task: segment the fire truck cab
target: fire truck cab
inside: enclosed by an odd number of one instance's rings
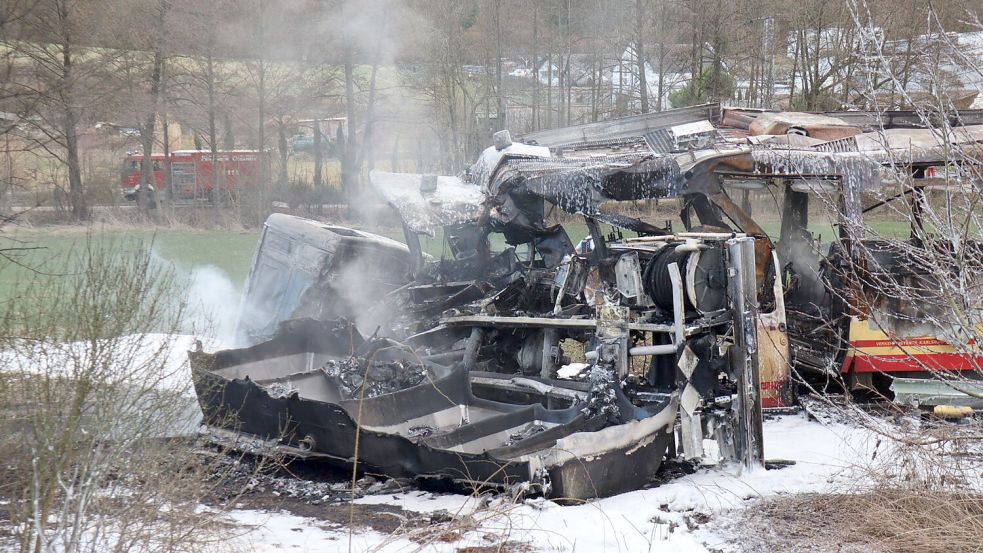
[[[166,157],[162,154],[152,154],[153,176],[149,191],[152,205],[159,198],[182,200],[204,200],[215,201],[234,196],[240,189],[259,187],[264,174],[269,175],[269,159],[267,153],[254,150],[236,150],[213,153],[209,150],[177,150]],[[141,153],[125,156],[121,180],[121,187],[124,197],[129,200],[136,200],[142,176],[142,164],[144,157]]]

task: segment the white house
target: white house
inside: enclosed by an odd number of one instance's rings
[[[637,50],[630,44],[624,50],[616,66],[612,69],[611,84],[614,92],[628,99],[630,105],[635,105],[640,97],[640,78],[638,70]],[[648,95],[651,109],[666,109],[670,107],[669,100],[670,94],[687,86],[692,77],[689,72],[667,71],[662,75],[662,97],[658,98],[660,75],[647,59],[644,63]]]

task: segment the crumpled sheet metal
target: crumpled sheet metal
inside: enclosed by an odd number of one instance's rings
[[[349,467],[357,456],[359,469],[399,477],[449,480],[470,489],[505,488],[541,493],[558,500],[582,500],[616,494],[644,486],[657,471],[672,440],[677,404],[675,396],[645,407],[634,406],[611,378],[601,378],[592,384],[591,394],[602,398],[586,402],[599,408],[586,411],[582,402],[551,409],[537,401],[528,404],[508,403],[474,397],[468,371],[462,364],[451,367],[425,362],[427,378],[419,383],[395,383],[381,394],[359,393],[337,377],[336,371],[317,368],[324,360],[358,364],[399,361],[412,363],[415,354],[396,345],[366,341],[345,321],[320,322],[308,319],[285,322],[272,340],[246,348],[209,353],[189,352],[196,392],[209,425],[267,440]],[[513,375],[484,375],[507,384]],[[563,386],[562,382],[550,381],[548,386]]]
[[[434,236],[437,229],[447,225],[460,224],[476,220],[481,211],[481,207],[484,197],[479,187],[465,182],[458,177],[372,171],[369,176],[371,185],[400,215],[405,224],[415,232],[424,233]]]
[[[860,129],[838,118],[813,113],[793,112],[766,112],[758,115],[749,125],[748,129],[752,135],[780,135],[792,132],[804,132],[807,136],[827,140],[835,140],[860,134]]]
[[[951,149],[979,148],[979,143],[983,141],[983,125],[952,128],[950,133],[946,135],[935,129],[892,129],[876,132],[866,133],[854,137],[859,151],[872,154],[883,163],[894,161],[900,163],[904,162],[915,163],[945,163],[950,161],[960,153]]]

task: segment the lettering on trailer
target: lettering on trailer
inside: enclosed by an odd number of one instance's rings
[[[253,161],[257,161],[257,155],[234,155],[230,156],[226,155],[218,155],[215,160],[220,161],[233,161],[238,162]],[[201,158],[202,161],[213,161],[213,156],[209,155],[203,155]]]

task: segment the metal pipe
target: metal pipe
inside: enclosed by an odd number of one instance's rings
[[[474,369],[477,359],[480,346],[484,339],[485,329],[478,327],[474,327],[467,341],[463,360],[464,368],[469,371]]]
[[[453,362],[462,359],[465,354],[465,350],[457,350],[455,351],[438,353],[436,354],[422,356],[422,359],[436,363]]]
[[[677,346],[673,344],[663,344],[661,345],[650,345],[633,347],[629,349],[629,355],[634,356],[667,355],[676,353]]]
[[[678,266],[675,262],[668,265],[668,269],[673,290],[673,304],[675,347],[681,347],[685,339],[684,309],[683,284],[681,274]]]
[[[668,355],[676,352],[676,345],[672,344],[662,344],[658,345],[654,345],[638,346],[630,348],[628,352],[630,356]],[[597,361],[598,354],[595,349],[594,351],[585,352],[585,360],[589,362]]]

